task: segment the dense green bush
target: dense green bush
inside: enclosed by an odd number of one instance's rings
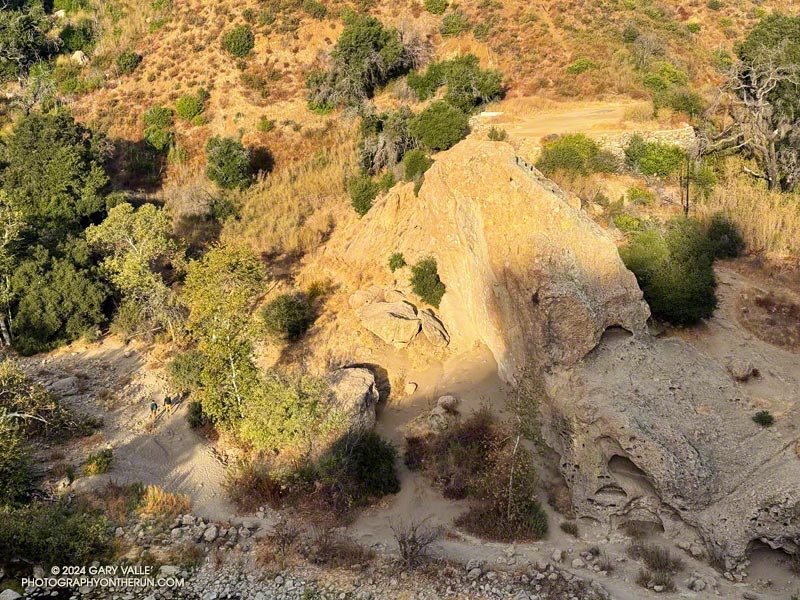
[[[389,257],[388,264],[390,271],[394,273],[396,271],[406,266],[407,264],[403,254],[399,252],[395,252]]]
[[[424,0],[423,6],[426,11],[432,14],[440,15],[444,13],[448,5],[449,4],[447,0]]]
[[[409,129],[413,137],[426,147],[432,150],[444,150],[451,147],[464,138],[468,127],[468,117],[459,109],[444,101],[439,101],[433,103],[413,119],[409,125]]]
[[[111,549],[112,535],[111,523],[103,516],[87,510],[79,504],[58,502],[54,504],[43,502],[19,508],[0,507],[0,564],[10,564],[19,561],[29,564],[60,565],[82,565],[102,557]]]
[[[247,56],[254,47],[255,37],[250,27],[245,25],[238,25],[232,29],[223,36],[222,43],[223,49],[231,55],[238,58],[243,58]]]
[[[708,226],[707,235],[711,250],[715,258],[734,258],[740,256],[746,247],[743,239],[735,224],[729,219],[721,214],[716,214],[712,218]]]
[[[648,229],[636,234],[627,246],[621,249],[620,253],[627,267],[634,273],[654,316],[677,325],[690,325],[711,316],[718,303],[715,292],[716,282],[712,265],[713,261],[712,249],[702,225],[692,219],[675,219],[667,224],[666,230]]]
[[[92,19],[82,19],[76,24],[66,24],[59,35],[65,49],[71,53],[78,51],[90,52],[94,45],[95,31]]]
[[[771,427],[774,423],[775,420],[773,416],[769,411],[765,410],[761,410],[756,413],[752,418],[755,423],[763,427]]]
[[[370,112],[364,116],[361,126],[362,139],[361,144],[361,163],[364,170],[371,174],[376,174],[386,168],[392,169],[415,144],[409,130],[409,124],[414,115],[407,107],[403,107],[398,110],[381,113],[374,113]]]
[[[193,95],[185,95],[178,99],[175,106],[178,117],[184,120],[190,121],[202,113],[204,109],[204,102],[202,98],[197,95]]]
[[[682,149],[676,146],[654,141],[645,141],[643,137],[637,134],[632,137],[624,150],[626,166],[645,175],[665,178],[679,171],[686,161],[686,154]]]
[[[618,161],[611,153],[601,150],[597,143],[583,134],[568,134],[546,143],[536,164],[537,168],[548,175],[558,172],[562,172],[585,175],[597,172],[615,172],[618,167]]]
[[[6,417],[7,412],[5,408],[0,408],[0,507],[12,504],[28,501],[33,485],[33,478],[31,469],[32,461],[19,424]]]
[[[57,44],[48,34],[51,28],[51,22],[40,2],[16,5],[12,2],[10,6],[4,5],[0,13],[0,48],[2,48],[2,58],[0,62],[0,82],[25,74],[38,62],[48,58],[57,51]]]
[[[442,298],[446,290],[446,286],[441,280],[438,273],[438,268],[436,260],[432,257],[428,257],[420,260],[412,266],[411,286],[415,294],[432,306],[438,308]]]
[[[106,448],[95,453],[91,453],[88,457],[84,466],[84,474],[88,476],[97,475],[105,473],[110,469],[113,459],[113,453],[110,448]]]
[[[566,68],[566,72],[573,75],[578,75],[597,68],[597,66],[591,59],[583,57],[578,59],[572,63]]]
[[[306,331],[313,321],[313,311],[305,295],[297,293],[291,294],[285,293],[274,298],[262,309],[261,316],[267,333],[276,338],[289,341],[294,341],[300,338]]]
[[[506,141],[508,138],[508,134],[506,130],[501,128],[497,128],[493,126],[489,130],[487,138],[491,141]]]
[[[201,402],[197,401],[193,401],[188,404],[187,417],[186,415],[187,422],[191,428],[195,429],[203,426],[209,421],[203,411]]]
[[[633,204],[647,206],[653,204],[655,201],[655,195],[650,191],[637,187],[633,187],[628,189],[626,196],[628,201]]]
[[[419,100],[424,100],[433,96],[440,87],[447,86],[445,100],[468,114],[480,106],[501,97],[503,93],[502,73],[492,69],[481,69],[478,58],[472,54],[464,54],[453,59],[430,64],[424,72],[413,72],[408,74],[407,83]]]
[[[458,36],[469,28],[469,22],[465,14],[459,10],[453,10],[445,15],[441,22],[439,30],[442,36],[447,37],[451,37]]]
[[[224,189],[245,189],[253,183],[253,172],[250,153],[239,140],[231,138],[215,136],[209,139],[206,145],[206,156],[207,160],[206,173],[207,178]]]
[[[349,434],[337,442],[320,462],[317,468],[318,476],[322,486],[334,493],[336,497],[335,501],[337,505],[354,506],[363,505],[370,499],[397,493],[400,489],[400,482],[397,476],[395,463],[397,454],[395,448],[376,433],[371,431],[361,434]]]
[[[363,174],[349,179],[346,186],[351,199],[351,203],[353,207],[360,216],[364,216],[371,208],[375,198],[379,191],[378,185],[367,175]]]
[[[429,169],[433,162],[424,151],[417,149],[413,149],[406,153],[403,160],[404,177],[406,181],[417,181]]]
[[[143,57],[134,51],[125,51],[116,57],[116,65],[120,74],[127,74],[132,73],[141,62]]]
[[[173,114],[171,109],[163,106],[154,105],[143,114],[143,121],[145,126],[144,135],[144,139],[155,149],[160,152],[165,152],[172,145],[174,138],[173,134],[171,130]]]

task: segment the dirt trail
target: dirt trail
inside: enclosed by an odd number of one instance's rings
[[[70,446],[67,451],[68,459],[78,466],[90,453],[109,446],[113,451],[112,468],[106,474],[76,479],[75,490],[90,490],[109,482],[154,484],[169,491],[188,494],[192,500],[194,512],[208,518],[224,520],[235,514],[222,489],[224,467],[213,451],[213,447],[190,428],[185,417],[187,406],[185,402],[175,408],[173,414],[164,413],[165,382],[159,368],[146,364],[145,354],[113,337],[107,337],[97,344],[87,346],[79,343],[50,355],[43,360],[35,358],[23,360],[23,364],[29,372],[49,383],[70,407],[80,413],[87,413],[103,419],[103,425],[95,435]],[[157,419],[151,422],[149,406],[152,399],[158,403],[160,412]]]

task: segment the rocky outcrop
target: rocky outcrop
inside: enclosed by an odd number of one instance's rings
[[[332,372],[328,377],[332,393],[331,401],[336,410],[342,415],[350,432],[365,432],[373,429],[376,419],[376,406],[379,399],[379,394],[373,373],[365,368],[352,367],[340,369]]]
[[[548,403],[543,408],[549,426],[542,430],[546,440],[561,455],[561,470],[571,489],[577,514],[607,522],[630,520],[654,522],[675,535],[688,523],[703,537],[710,555],[727,560],[729,567],[745,556],[748,545],[755,539],[795,553],[800,532],[800,464],[787,441],[752,422],[753,408],[744,400],[726,369],[681,340],[638,340],[625,336],[610,336],[576,368],[558,370],[547,378]]]
[[[357,314],[363,326],[385,342],[399,348],[407,346],[416,336],[420,332],[421,324],[416,309],[412,304],[405,302],[374,302],[365,305],[357,310]]]
[[[612,238],[581,211],[570,205],[565,194],[531,167],[519,163],[511,145],[470,139],[439,155],[427,173],[417,198],[410,184],[394,188],[359,221],[358,231],[338,247],[335,240],[327,250],[346,264],[350,273],[374,272],[376,261],[383,261],[387,247],[402,253],[410,264],[427,255],[436,258],[440,277],[447,287],[439,312],[454,349],[466,349],[481,341],[492,350],[504,378],[511,381],[532,362],[538,367],[575,363],[595,346],[608,326],[618,325],[638,334],[643,331],[649,312],[633,275],[624,267]]]

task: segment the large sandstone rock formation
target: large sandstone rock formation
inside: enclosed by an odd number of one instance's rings
[[[643,331],[649,312],[633,275],[623,266],[612,238],[582,212],[569,205],[566,196],[553,184],[518,159],[509,144],[468,139],[436,158],[416,198],[410,184],[392,189],[359,223],[358,232],[334,252],[355,272],[373,271],[383,265],[391,252],[401,251],[410,264],[427,255],[437,259],[440,277],[447,287],[439,312],[454,348],[468,348],[479,341],[491,348],[504,378],[511,381],[531,363],[539,367],[575,363],[594,347],[607,327],[617,325],[637,334]]]
[[[349,367],[335,370],[327,376],[332,392],[331,401],[336,410],[341,414],[349,431],[355,433],[361,433],[373,430],[376,419],[376,408],[379,398],[379,394],[373,373],[369,369],[358,367]]]
[[[749,542],[759,540],[795,553],[800,535],[800,463],[786,440],[752,422],[753,409],[745,402],[733,379],[723,367],[681,340],[634,339],[624,335],[608,338],[577,367],[557,370],[547,378],[549,404],[543,407],[549,427],[542,429],[546,440],[561,456],[561,469],[571,489],[577,514],[609,522],[629,520],[658,522],[669,533],[678,533],[686,522],[700,534],[712,554],[731,563],[745,555]]]

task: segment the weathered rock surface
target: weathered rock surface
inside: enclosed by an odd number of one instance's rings
[[[800,465],[791,446],[781,436],[757,426],[752,420],[753,408],[744,400],[726,369],[680,339],[634,339],[629,336],[610,336],[576,368],[558,370],[546,379],[550,402],[544,406],[545,420],[553,425],[542,429],[547,442],[561,454],[561,469],[571,489],[577,514],[607,521],[631,519],[657,522],[668,532],[682,530],[684,522],[696,528],[712,554],[727,559],[730,565],[744,557],[748,544],[756,540],[794,552],[800,535]]]
[[[624,267],[612,238],[582,212],[569,205],[565,194],[537,171],[518,161],[511,145],[469,139],[438,155],[416,198],[410,185],[398,186],[380,200],[359,223],[359,229],[345,240],[334,240],[327,251],[346,262],[348,272],[363,273],[374,269],[376,256],[383,256],[389,247],[404,253],[410,263],[428,255],[437,259],[439,276],[447,287],[439,312],[455,350],[473,347],[476,342],[485,343],[494,354],[504,379],[512,380],[532,362],[541,367],[577,362],[596,345],[605,329],[616,324],[636,333],[643,332],[649,312],[633,275]],[[414,325],[387,318],[387,309],[373,306],[360,309],[361,320],[382,338],[403,346]]]
[[[399,348],[407,346],[416,336],[420,332],[421,323],[415,307],[407,302],[375,302],[365,305],[357,310],[357,314],[363,326],[385,342]]]
[[[339,369],[330,374],[328,378],[333,394],[331,400],[343,415],[350,431],[355,432],[362,432],[371,430],[375,426],[376,414],[375,410],[379,395],[373,373],[367,368],[354,368]]]
[[[446,329],[443,324],[430,309],[419,310],[418,316],[420,320],[422,332],[427,340],[435,347],[446,347],[450,342],[450,337]]]

